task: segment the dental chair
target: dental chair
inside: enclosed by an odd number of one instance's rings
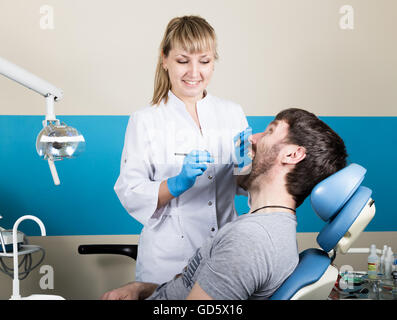
[[[352,164],[330,176],[316,185],[311,194],[311,204],[314,211],[326,224],[318,235],[317,242],[321,249],[311,248],[300,253],[298,265],[294,271],[275,292],[270,299],[275,300],[325,300],[329,295],[338,277],[338,269],[332,265],[337,253],[345,254],[374,216],[375,212],[374,202],[371,198],[372,191],[361,185],[367,170],[358,164]],[[105,244],[107,245],[80,245],[77,251],[81,254],[119,254],[131,257],[136,260],[137,252],[137,245]]]
[[[326,223],[318,235],[316,240],[321,249],[311,248],[299,253],[299,264],[294,271],[275,292],[270,299],[275,300],[326,300],[338,278],[338,269],[332,265],[337,253],[346,254],[351,246],[375,215],[375,207],[374,202],[371,198],[372,191],[361,185],[365,175],[366,169],[356,164],[352,164],[330,176],[316,185],[311,194],[311,205],[316,214]]]

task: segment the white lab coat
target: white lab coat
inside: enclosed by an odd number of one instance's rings
[[[208,237],[213,237],[219,228],[238,217],[234,205],[235,194],[246,194],[242,189],[237,187],[233,170],[232,158],[234,153],[233,144],[233,137],[248,126],[242,107],[234,103],[217,98],[208,94],[201,100],[197,102],[197,112],[202,131],[198,127],[186,109],[182,101],[169,91],[167,104],[162,103],[158,106],[152,106],[141,109],[133,113],[129,120],[126,132],[121,162],[120,174],[114,188],[122,204],[129,214],[144,225],[139,241],[136,274],[136,281],[160,283],[170,280],[183,269],[189,259]],[[178,174],[181,170],[184,157],[175,155],[175,153],[188,153],[194,149],[201,150],[208,150],[215,160],[214,164],[210,164],[202,176],[197,177],[194,186],[156,211],[160,183],[165,180]]]

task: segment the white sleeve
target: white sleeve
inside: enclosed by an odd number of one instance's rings
[[[238,116],[240,117],[241,128],[240,126],[241,130],[239,131],[242,131],[248,127],[248,124],[247,119],[244,112],[242,107],[239,104],[238,106],[238,114],[239,112]]]
[[[159,188],[162,181],[153,181],[154,171],[154,167],[151,163],[150,143],[146,127],[141,115],[136,113],[130,117],[126,131],[123,151],[121,159],[120,174],[115,184],[114,189],[121,203],[129,214],[145,226],[153,227],[162,219],[151,219],[157,208]]]

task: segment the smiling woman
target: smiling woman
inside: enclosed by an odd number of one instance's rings
[[[187,110],[200,130],[201,132],[201,127],[198,116],[197,111],[195,107],[196,101],[201,100],[206,94],[205,89],[209,83],[213,73],[214,67],[214,53],[210,51],[202,53],[191,53],[187,52],[183,49],[176,48],[171,50],[168,55],[163,57],[163,67],[168,73],[168,77],[170,81],[172,90],[176,96],[180,97],[185,103]]]
[[[170,21],[168,25],[162,42],[160,46],[160,52],[156,72],[154,93],[152,101],[152,105],[158,105],[164,98],[166,104],[168,100],[167,93],[175,83],[172,83],[176,80],[177,75],[171,72],[168,68],[168,57],[181,64],[188,64],[193,59],[194,64],[190,63],[190,67],[198,67],[197,62],[209,65],[203,71],[210,77],[203,79],[206,80],[206,85],[201,84],[201,88],[205,88],[211,77],[214,66],[214,60],[218,59],[216,35],[214,30],[205,19],[197,16],[186,16],[174,18]],[[186,81],[190,81],[194,84],[197,79],[192,80],[187,78]],[[199,87],[194,93],[199,94]]]
[[[187,99],[200,100],[204,91],[208,84],[212,76],[214,68],[214,56],[213,52],[209,51],[203,54],[201,53],[194,53],[190,54],[183,49],[171,49],[168,56],[163,58],[163,68],[168,71],[169,78],[173,89],[176,95],[182,97],[186,97]]]
[[[244,190],[238,188],[233,172],[233,137],[248,126],[247,120],[240,105],[213,96],[206,91],[214,71],[214,65],[217,58],[215,32],[205,19],[197,16],[186,16],[172,19],[168,25],[161,44],[155,78],[154,92],[151,105],[134,112],[130,118],[126,132],[119,177],[114,188],[124,208],[144,226],[139,239],[139,248],[136,269],[136,280],[157,283],[165,282],[180,272],[188,260],[207,238],[214,236],[219,228],[238,217],[233,203],[236,193],[247,194]],[[213,160],[222,156],[222,164]],[[175,156],[179,154],[187,154],[183,157]]]

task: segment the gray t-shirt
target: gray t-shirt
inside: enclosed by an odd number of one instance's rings
[[[297,224],[295,215],[285,212],[277,213],[262,213],[246,214],[239,217],[234,221],[227,224],[212,238],[208,239],[189,261],[187,266],[183,270],[181,275],[159,286],[147,300],[181,300],[187,297],[196,281],[204,291],[214,299],[220,300],[259,299],[268,299],[292,272],[298,264],[298,251],[296,237],[296,228]]]

